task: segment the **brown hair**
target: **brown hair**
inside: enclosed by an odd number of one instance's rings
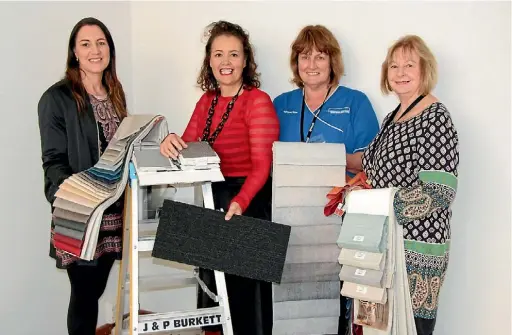
[[[256,72],[257,66],[255,60],[252,46],[249,41],[249,35],[241,26],[225,21],[217,21],[219,22],[214,22],[207,26],[205,30],[205,36],[208,36],[208,40],[205,47],[205,53],[202,66],[197,81],[197,83],[203,91],[215,91],[217,88],[217,82],[210,67],[211,47],[213,42],[217,37],[222,35],[233,36],[239,39],[243,46],[243,50],[246,61],[246,65],[242,73],[242,80],[245,88],[250,89],[251,87],[260,88],[259,73]]]
[[[76,58],[74,51],[76,43],[76,38],[78,33],[82,27],[92,25],[97,26],[103,31],[109,47],[110,53],[110,61],[103,73],[102,83],[106,88],[108,94],[111,100],[117,115],[122,119],[127,115],[125,94],[122,86],[117,77],[116,70],[116,54],[115,47],[112,36],[106,26],[96,18],[89,17],[81,20],[75,25],[71,32],[68,45],[67,66],[66,65],[65,78],[70,81],[72,94],[76,102],[79,113],[83,112],[86,108],[86,101],[88,101],[87,93],[83,85],[78,61]]]
[[[301,30],[291,46],[290,64],[293,75],[292,82],[299,87],[303,87],[304,86],[298,70],[298,57],[300,54],[309,52],[314,48],[323,53],[329,55],[331,68],[330,79],[330,85],[338,85],[340,79],[344,72],[344,67],[342,57],[341,48],[337,40],[330,30],[322,25],[308,25]]]
[[[386,58],[382,64],[380,86],[382,92],[386,95],[393,91],[388,81],[388,72],[389,64],[393,61],[393,57],[397,51],[408,53],[414,52],[417,53],[420,59],[420,69],[421,73],[420,94],[425,95],[430,93],[434,88],[437,82],[437,63],[434,56],[424,41],[419,36],[413,35],[406,35],[401,38],[392,45],[388,50]]]

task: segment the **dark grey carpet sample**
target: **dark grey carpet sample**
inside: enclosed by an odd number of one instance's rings
[[[271,282],[280,283],[283,271],[291,228],[290,226],[244,216],[233,216],[228,222],[224,219],[225,213],[205,208],[165,199],[163,206],[152,253],[154,257],[223,272],[249,278]]]

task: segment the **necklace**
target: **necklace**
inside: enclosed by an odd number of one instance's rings
[[[206,141],[212,146],[219,134],[222,130],[225,124],[229,117],[229,115],[233,108],[234,104],[238,98],[238,97],[243,86],[243,82],[236,94],[233,96],[231,100],[228,104],[226,110],[222,116],[220,122],[210,137],[210,128],[212,124],[212,121],[215,110],[216,105],[217,105],[220,94],[220,90],[218,89],[209,109],[205,127],[202,136],[201,141]]]

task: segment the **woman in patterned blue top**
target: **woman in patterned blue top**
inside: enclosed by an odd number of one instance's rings
[[[344,72],[341,50],[340,45],[332,33],[326,27],[319,25],[303,27],[292,45],[290,63],[293,74],[293,82],[299,88],[282,94],[275,98],[274,103],[280,122],[280,141],[289,142],[312,142],[345,143],[347,155],[347,171],[354,173],[361,171],[361,159],[362,153],[377,133],[379,128],[377,117],[368,98],[363,92],[339,85],[339,81]],[[309,130],[314,121],[314,126],[308,137]]]

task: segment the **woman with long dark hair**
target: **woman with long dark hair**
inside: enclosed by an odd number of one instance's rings
[[[65,74],[64,78],[51,86],[43,94],[38,105],[38,113],[44,176],[44,189],[47,200],[52,206],[55,199],[55,194],[62,182],[71,175],[90,168],[96,163],[115,133],[120,123],[127,114],[125,94],[116,73],[116,55],[115,46],[110,32],[102,22],[94,18],[84,18],[75,25],[70,34]],[[51,231],[50,256],[55,259],[57,268],[66,269],[71,285],[71,293],[67,318],[68,334],[73,335],[95,335],[98,314],[98,301],[104,291],[114,261],[121,258],[123,200],[122,198],[104,212],[94,259],[86,262],[67,253],[55,246],[54,235],[55,226],[52,218]]]

